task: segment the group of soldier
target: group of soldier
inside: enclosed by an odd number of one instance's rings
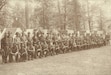
[[[29,60],[38,59],[36,58],[41,58],[45,57],[50,56],[61,54],[67,53],[80,50],[84,50],[93,48],[97,48],[100,47],[105,46],[109,43],[110,37],[109,35],[105,35],[105,37],[102,36],[104,35],[92,34],[83,34],[71,33],[73,34],[61,33],[57,34],[53,33],[47,33],[47,35],[46,35],[41,31],[37,31],[39,32],[34,31],[33,33],[33,37],[29,31],[26,35],[23,31],[22,33],[17,32],[15,37],[14,38],[11,36],[11,32],[9,32],[5,33],[5,34],[1,41],[1,46],[2,50],[1,51],[2,57],[2,61],[3,63],[12,62],[23,62]]]

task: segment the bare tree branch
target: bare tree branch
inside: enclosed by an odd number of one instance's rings
[[[0,0],[0,11],[5,5],[7,0]]]

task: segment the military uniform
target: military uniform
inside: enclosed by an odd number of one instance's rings
[[[23,32],[21,38],[21,43],[24,44],[25,48],[27,45],[27,39],[25,34]]]
[[[16,44],[18,49],[19,50],[21,46],[20,47],[21,41],[20,35],[17,31],[16,36],[14,39],[14,44]]]
[[[40,42],[40,41],[36,44],[35,45],[35,58],[37,58],[37,57],[41,58],[42,48]]]
[[[106,34],[108,35],[105,35],[105,37],[106,45],[108,45],[110,41],[110,35]]]
[[[26,47],[22,42],[21,44],[21,49],[19,50],[20,56],[20,61],[26,61],[27,57],[27,52]]]
[[[15,57],[15,60],[16,62],[20,61],[18,60],[19,58],[18,57],[19,53],[18,48],[16,44],[14,44],[9,55],[9,60],[10,58],[9,62],[10,62],[14,61],[14,58],[12,57]]]
[[[8,42],[7,40],[9,39],[5,36],[1,41],[2,54],[2,61],[3,63],[7,63],[7,58],[9,54],[9,50],[7,49],[9,49]]]
[[[27,38],[27,46],[30,46],[32,44],[33,45],[32,41],[33,42],[29,31]]]
[[[30,44],[29,44],[27,48],[28,56],[28,60],[33,60],[35,52],[35,49],[32,43]]]
[[[10,37],[10,32],[6,33],[5,32],[5,36],[2,38],[1,42],[2,54],[2,59],[3,63],[7,63],[7,59],[10,53],[10,51],[12,47],[13,42],[11,36]]]

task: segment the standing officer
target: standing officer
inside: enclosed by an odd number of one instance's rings
[[[26,36],[24,32],[22,32],[21,41],[22,45],[23,43],[26,48],[27,40]]]
[[[18,51],[20,49],[21,39],[20,35],[17,31],[16,36],[14,39],[14,43],[17,45]]]
[[[2,52],[2,61],[3,63],[7,63],[8,50],[8,41],[7,43],[8,36],[6,32],[4,36],[1,40],[1,44]]]
[[[10,51],[12,47],[12,39],[10,35],[12,33],[9,32],[7,33],[5,33],[5,35],[1,41],[2,54],[2,61],[3,63],[7,63],[7,59],[9,55]],[[9,58],[9,60],[10,60],[10,59]]]

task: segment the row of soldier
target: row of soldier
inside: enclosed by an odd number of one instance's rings
[[[75,34],[63,34],[65,33],[59,34],[55,34],[47,33],[47,35],[46,35],[42,32],[36,32],[32,33],[34,34],[32,37],[30,32],[26,35],[24,32],[21,34],[17,32],[16,35],[16,37],[14,38],[11,37],[11,33],[9,32],[7,33],[5,33],[5,35],[1,41],[1,45],[2,49],[1,54],[2,52],[2,62],[4,63],[16,61],[17,62],[29,60],[32,60],[36,58],[40,58],[44,57],[51,56],[55,55],[60,54],[71,52],[79,50],[83,50],[93,48],[95,48],[107,45],[109,41],[110,40],[108,35],[105,35],[105,37],[101,36],[103,35],[87,34],[83,35]]]

